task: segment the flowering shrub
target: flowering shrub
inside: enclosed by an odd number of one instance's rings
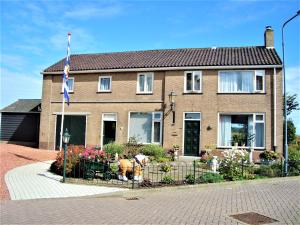
[[[79,153],[79,157],[82,159],[94,161],[101,162],[108,160],[111,158],[111,154],[107,153],[103,150],[97,148],[87,147],[83,152]]]
[[[96,162],[103,162],[109,160],[110,160],[111,155],[106,153],[105,151],[95,147],[90,147],[84,148],[84,146],[79,146],[69,145],[66,154],[67,158],[66,159],[66,175],[70,175],[73,172],[78,172],[76,168],[79,164],[80,159],[83,159]],[[50,171],[51,171],[57,174],[62,175],[63,171],[64,155],[64,151],[61,151],[57,153],[56,161],[51,164]]]
[[[67,158],[66,159],[66,173],[67,175],[71,173],[78,163],[79,157],[80,154],[85,151],[84,146],[79,146],[69,145],[66,154]],[[56,157],[56,161],[51,165],[50,170],[55,173],[62,175],[63,170],[64,156],[64,151],[59,151]]]
[[[247,151],[242,149],[238,149],[237,147],[233,147],[232,149],[223,151],[224,158],[221,163],[219,167],[220,172],[226,180],[237,180],[242,179],[243,174],[242,173],[242,163],[247,161],[249,156],[248,155]]]

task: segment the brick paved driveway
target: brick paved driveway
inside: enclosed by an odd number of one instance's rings
[[[43,150],[16,145],[10,144],[1,144],[0,142],[0,200],[9,199],[9,193],[7,189],[7,187],[5,183],[4,178],[5,173],[14,168],[17,167],[28,164],[49,160],[54,160],[56,156],[57,152],[55,151]]]
[[[275,219],[280,221],[272,224],[299,224],[300,220],[300,203],[299,199],[300,193],[300,182],[299,178],[292,177],[233,183],[229,183],[195,186],[191,187],[129,192],[119,195],[104,197],[63,199],[19,201],[3,201],[1,207],[1,224],[126,224],[226,224],[243,224],[229,217],[229,215],[239,213],[253,211]],[[139,196],[140,200],[126,200],[127,197]]]

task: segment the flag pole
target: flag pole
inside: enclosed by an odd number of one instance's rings
[[[64,116],[64,112],[65,98],[63,93],[62,102],[62,110],[61,119],[61,123],[60,138],[60,144],[59,151],[62,151],[62,144],[63,130]]]
[[[60,142],[59,151],[62,151],[62,147],[63,129],[64,120],[65,102],[65,91],[66,81],[68,78],[69,73],[70,51],[70,38],[71,34],[69,31],[68,36],[68,44],[67,51],[66,64],[64,68],[64,72],[62,86],[63,93],[62,96],[62,106],[61,121],[60,138]],[[66,65],[68,66],[66,70]],[[68,103],[69,105],[69,100]]]

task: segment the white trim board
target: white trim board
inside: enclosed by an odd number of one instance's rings
[[[149,71],[149,72],[157,71],[161,71],[182,70],[193,70],[214,69],[257,69],[278,68],[282,68],[282,65],[243,65],[241,66],[196,66],[176,67],[162,67],[152,68],[154,67],[148,68],[138,68],[118,69],[113,69],[93,70],[72,71],[70,71],[70,74],[78,74],[95,73],[116,72],[145,72]],[[62,75],[63,71],[51,72],[46,72],[42,71],[41,74],[46,75]]]
[[[92,113],[88,112],[65,112],[64,115],[89,115]],[[54,112],[51,114],[56,115],[60,115],[63,113],[61,112]]]

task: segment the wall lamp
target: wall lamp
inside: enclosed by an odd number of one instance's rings
[[[172,120],[172,124],[175,124],[175,99],[177,95],[176,94],[173,90],[172,90],[169,95],[170,108],[171,108],[172,113],[173,117]]]

